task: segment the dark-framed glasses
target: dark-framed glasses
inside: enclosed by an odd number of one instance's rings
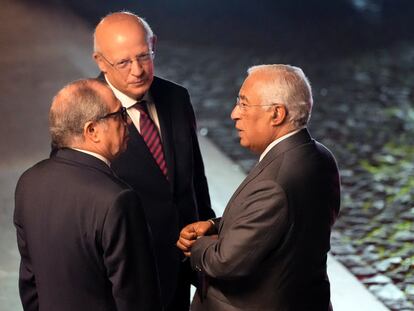
[[[121,118],[123,122],[127,122],[128,117],[127,110],[125,107],[121,107],[120,109],[114,112],[110,113],[107,114],[103,116],[98,118],[97,121],[113,117],[121,117]]]
[[[146,64],[153,60],[155,56],[155,52],[151,50],[149,52],[135,56],[134,58],[129,59],[125,59],[112,63],[101,53],[98,54],[112,67],[121,72],[128,72],[132,69],[131,68],[133,62],[136,61],[141,65]]]

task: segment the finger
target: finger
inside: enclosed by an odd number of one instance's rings
[[[188,240],[192,240],[196,239],[197,235],[197,232],[196,234],[195,230],[190,231],[186,231],[182,230],[180,234],[180,239],[181,237]]]
[[[195,241],[196,240],[190,240],[184,239],[180,237],[179,240],[182,245],[188,248],[191,248]]]
[[[177,241],[176,245],[180,250],[184,252],[188,252],[189,250],[189,248],[184,245],[179,241]]]

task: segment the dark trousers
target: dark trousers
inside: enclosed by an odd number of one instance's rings
[[[173,299],[170,303],[165,309],[165,311],[188,311],[190,307],[190,291],[191,279],[193,279],[195,272],[191,270],[190,263],[189,265],[189,260],[187,260],[181,264],[180,271],[176,291],[174,295]]]

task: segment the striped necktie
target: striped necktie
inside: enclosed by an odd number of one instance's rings
[[[141,135],[147,146],[154,158],[154,159],[162,172],[167,178],[167,168],[162,144],[160,136],[157,128],[155,124],[148,114],[147,106],[145,101],[140,101],[133,106],[140,111],[140,131]]]

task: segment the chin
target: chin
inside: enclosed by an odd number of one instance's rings
[[[243,138],[240,138],[239,144],[243,147],[247,148],[248,146],[248,145]]]
[[[147,84],[136,87],[133,87],[129,89],[129,93],[135,98],[139,98],[143,96],[149,90],[150,86],[150,84]]]

